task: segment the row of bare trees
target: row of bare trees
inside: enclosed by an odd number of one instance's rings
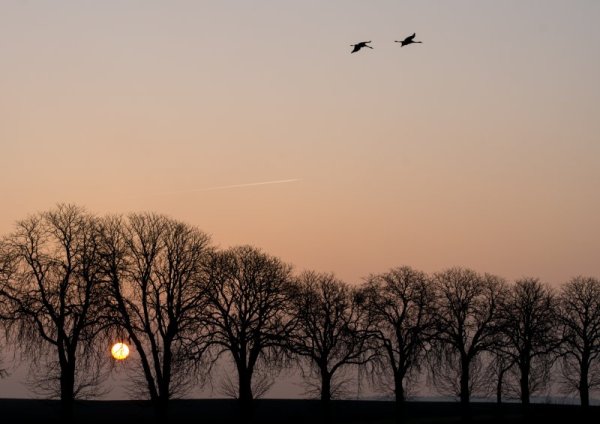
[[[426,365],[434,383],[442,392],[457,395],[463,403],[468,403],[473,393],[489,393],[490,383],[494,382],[497,401],[501,401],[503,394],[518,395],[523,404],[529,404],[533,393],[545,388],[554,368],[561,372],[562,387],[567,392],[578,391],[582,405],[589,406],[590,392],[600,387],[600,281],[594,278],[577,277],[565,283],[558,292],[534,278],[522,278],[511,284],[496,276],[487,274],[481,275],[469,269],[454,268],[429,276],[408,267],[402,267],[368,279],[366,291],[377,300],[367,308],[376,316],[375,324],[378,343],[377,375],[390,375],[394,375],[394,387],[397,401],[404,400],[405,385]],[[379,363],[385,357],[385,364]]]
[[[582,405],[589,406],[590,392],[600,386],[600,280],[577,276],[557,291],[533,278],[523,278],[510,285],[500,277],[455,267],[429,276],[406,266],[368,277],[362,285],[350,286],[330,274],[307,272],[296,275],[289,264],[248,245],[221,250],[212,246],[209,236],[196,228],[155,213],[97,217],[73,205],[59,205],[56,209],[31,216],[17,223],[15,230],[0,240],[0,316],[8,343],[15,346],[32,367],[30,377],[35,389],[58,396],[67,406],[77,397],[97,395],[110,369],[105,347],[117,339],[127,340],[134,349],[137,364],[134,384],[158,406],[166,406],[169,399],[182,395],[209,377],[219,357],[229,360],[238,376],[228,387],[245,405],[268,389],[281,368],[298,365],[310,389],[324,401],[343,395],[348,370],[360,368],[379,387],[388,387],[401,403],[425,373],[441,392],[455,394],[466,404],[472,395],[492,386],[499,401],[504,394],[518,395],[523,403],[529,403],[531,395],[546,385],[553,370],[560,370],[565,388],[579,392]]]

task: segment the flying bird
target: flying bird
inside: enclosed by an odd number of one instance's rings
[[[396,41],[394,42],[401,43],[401,47],[403,47],[403,46],[415,43],[423,43],[420,41],[414,41],[414,39],[416,35],[416,33],[413,33],[412,35],[405,38],[404,40],[400,41]]]
[[[364,47],[372,49],[374,48],[366,44],[371,43],[371,41],[363,41],[365,42],[360,42],[356,44],[350,45],[354,47],[354,49],[350,52],[353,53],[357,52]]]

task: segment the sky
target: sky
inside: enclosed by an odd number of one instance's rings
[[[600,103],[600,2],[593,0],[416,1],[290,0],[217,1],[89,0],[0,0],[0,234],[10,233],[15,221],[60,203],[76,203],[97,214],[151,211],[163,213],[201,228],[221,247],[251,243],[301,269],[334,272],[349,283],[360,283],[364,277],[404,264],[432,273],[453,266],[463,266],[513,279],[533,275],[555,286],[578,274],[600,277],[600,121],[597,108]],[[414,33],[424,43],[403,47],[393,42]],[[371,40],[373,48],[350,54],[351,44]]]

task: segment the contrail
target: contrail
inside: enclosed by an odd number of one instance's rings
[[[198,192],[219,190],[237,188],[256,186],[275,184],[289,183],[294,182],[298,182],[302,179],[295,178],[293,179],[289,179],[268,181],[247,183],[239,184],[228,185],[203,188],[184,190],[169,192],[157,193],[162,195],[169,194],[179,193]]]

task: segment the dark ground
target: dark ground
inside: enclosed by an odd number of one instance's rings
[[[413,423],[455,423],[462,422],[485,423],[541,423],[560,422],[569,424],[584,423],[600,423],[600,407],[592,407],[585,414],[579,406],[537,404],[525,409],[519,404],[473,403],[467,412],[458,403],[442,402],[408,402],[398,418],[394,402],[374,401],[332,401],[330,411],[324,411],[318,401],[300,400],[256,400],[251,423],[313,424],[325,421],[332,423],[378,424]],[[67,420],[61,414],[60,404],[56,401],[0,399],[0,423],[47,423],[72,421],[78,423],[129,423],[134,424],[166,422],[179,423],[226,423],[249,422],[240,418],[238,403],[234,400],[182,400],[172,401],[166,418],[158,418],[152,406],[145,401],[81,401],[76,403],[71,420]]]

